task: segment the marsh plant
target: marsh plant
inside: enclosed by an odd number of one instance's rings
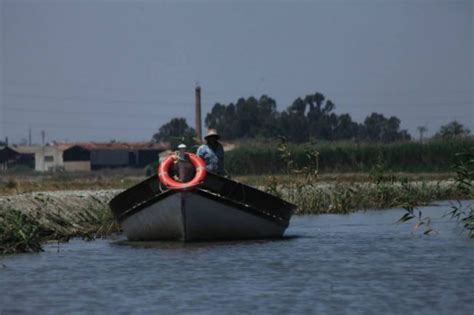
[[[85,240],[92,240],[110,235],[120,231],[119,227],[116,221],[113,217],[106,203],[93,197],[89,201],[84,200],[84,203],[90,202],[91,205],[79,211],[73,217],[70,212],[59,207],[53,210],[49,209],[55,202],[48,197],[38,194],[34,198],[40,205],[39,211],[29,211],[22,212],[15,209],[2,209],[0,213],[0,254],[8,254],[22,252],[37,252],[42,250],[42,242],[49,241],[66,242],[73,237],[79,237]]]
[[[305,145],[305,155],[306,162],[297,164],[289,144],[283,138],[277,147],[279,157],[283,164],[284,176],[269,176],[265,185],[267,191],[297,205],[296,214],[345,213],[361,209],[374,209],[398,207],[404,207],[408,214],[403,217],[403,222],[417,219],[416,229],[424,227],[429,235],[435,231],[431,230],[431,220],[418,211],[417,206],[425,205],[434,200],[451,199],[466,196],[465,192],[459,190],[457,185],[444,182],[414,182],[405,177],[391,171],[388,166],[386,152],[382,150],[375,152],[376,158],[366,182],[339,180],[332,182],[319,182],[320,172],[320,154],[315,144]],[[305,165],[298,168],[297,165]]]
[[[425,227],[423,234],[428,235],[438,233],[433,228],[431,224],[432,220],[430,216],[423,216],[423,212],[419,209],[417,209],[412,205],[408,204],[403,206],[403,207],[406,212],[398,221],[398,223],[404,223],[416,219],[417,221],[412,228],[414,232],[418,230],[423,227]]]
[[[456,162],[453,168],[456,174],[456,184],[458,188],[467,199],[474,199],[474,147],[461,153],[456,154]],[[448,214],[453,218],[459,221],[468,232],[470,237],[474,239],[474,203],[470,203],[464,206],[462,204],[458,199],[456,202],[452,203],[451,210]]]
[[[298,206],[296,214],[347,213],[354,210],[365,209],[402,207],[405,211],[398,223],[413,222],[413,232],[421,231],[426,235],[438,233],[432,225],[432,218],[425,215],[418,207],[435,200],[462,198],[470,199],[474,198],[472,183],[474,179],[474,159],[472,154],[457,154],[454,169],[456,176],[455,183],[427,182],[413,182],[402,176],[398,176],[387,167],[386,158],[382,150],[378,152],[376,161],[369,173],[368,181],[362,183],[358,182],[337,182],[333,184],[327,184],[318,183],[319,167],[319,153],[314,145],[306,145],[305,154],[307,160],[302,168],[297,168],[288,144],[283,140],[278,147],[279,156],[285,166],[285,181],[279,184],[276,176],[270,176],[266,191],[282,197]],[[458,220],[469,232],[471,237],[474,237],[474,204],[462,207],[461,201],[452,205],[450,215]],[[295,175],[305,174],[303,181]]]
[[[455,154],[455,161],[452,167],[456,175],[455,180],[457,198],[474,199],[474,187],[473,183],[474,179],[474,152],[473,147],[463,152]],[[465,205],[458,199],[454,202],[451,202],[451,208],[446,215],[458,221],[467,230],[470,237],[474,239],[474,204],[472,203]],[[415,202],[410,198],[411,194],[407,193],[407,197],[406,204],[402,207],[407,211],[399,220],[400,224],[417,218],[417,222],[414,226],[415,230],[423,226],[425,226],[424,234],[430,234],[436,232],[431,225],[431,217],[423,217],[421,210],[416,209]]]
[[[397,172],[420,173],[427,172],[431,173],[450,172],[455,153],[461,152],[467,147],[474,145],[474,138],[464,138],[447,140],[435,139],[423,142],[405,142],[389,144],[342,142],[327,142],[321,141],[310,145],[319,152],[319,171],[326,173],[370,172],[375,164],[379,163],[382,155],[384,168]],[[226,153],[226,170],[234,176],[243,175],[279,175],[283,173],[288,165],[288,159],[281,159],[281,143],[285,141],[285,145],[291,152],[291,169],[302,169],[308,162],[306,149],[308,145],[304,144],[289,143],[280,138],[279,142],[250,140],[237,143],[236,148]]]
[[[42,231],[42,227],[36,219],[17,210],[11,210],[0,214],[0,254],[8,254],[18,252],[34,252],[41,251]]]
[[[120,232],[120,227],[117,221],[113,216],[110,210],[107,205],[100,208],[95,210],[95,220],[92,221],[88,229],[90,234],[92,234],[94,238],[100,238],[105,237],[114,233]]]

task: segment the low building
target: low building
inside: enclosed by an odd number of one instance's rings
[[[9,146],[5,146],[5,147],[0,148],[0,170],[2,171],[6,170],[12,166],[15,165],[20,156],[19,152],[18,152],[14,150],[10,147]]]
[[[137,143],[78,143],[66,149],[63,155],[65,171],[86,171],[107,168],[116,168],[125,167],[142,168],[158,159],[159,153],[165,150],[166,146],[159,144],[141,142]]]
[[[35,155],[38,150],[39,150],[40,146],[34,146],[36,145],[28,146],[19,146],[15,145],[14,144],[13,149],[20,153],[20,157],[18,163],[20,165],[33,169],[35,168]]]
[[[49,171],[63,171],[64,167],[63,152],[71,146],[71,144],[52,144],[39,147],[38,148],[35,153],[35,170],[40,172]]]
[[[0,170],[6,170],[13,167],[17,166],[21,166],[33,169],[35,166],[35,153],[36,147],[30,146],[17,146],[6,146],[0,148]]]
[[[90,150],[79,145],[73,145],[73,146],[65,150],[63,153],[64,169],[71,172],[78,171],[91,171]]]

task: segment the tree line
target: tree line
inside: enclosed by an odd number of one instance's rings
[[[285,137],[289,142],[301,143],[313,140],[325,140],[329,141],[348,140],[371,142],[381,142],[385,143],[412,139],[407,131],[400,129],[400,119],[394,116],[388,117],[378,113],[373,113],[366,118],[363,123],[354,122],[349,114],[338,114],[334,112],[336,105],[322,94],[318,92],[295,100],[286,110],[279,113],[275,100],[265,95],[257,99],[253,97],[241,98],[235,103],[226,104],[216,103],[204,121],[208,127],[218,129],[226,139],[231,139],[265,137]]]
[[[216,103],[205,118],[205,127],[217,129],[223,138],[228,140],[264,138],[284,138],[291,143],[302,143],[315,140],[336,141],[344,140],[357,142],[380,143],[388,143],[411,140],[411,135],[404,129],[400,129],[400,119],[394,116],[386,117],[382,114],[374,112],[367,116],[362,123],[356,123],[348,113],[340,114],[335,113],[335,104],[321,93],[317,92],[301,98],[299,97],[283,111],[278,111],[276,101],[267,95],[263,95],[258,99],[254,97],[240,98],[237,102],[228,104]],[[154,141],[168,141],[173,146],[180,142],[184,142],[190,145],[195,144],[194,138],[196,134],[194,129],[188,126],[185,118],[174,118],[169,122],[163,125],[153,137]],[[455,121],[442,127],[435,137],[445,138],[469,135],[470,131]],[[418,131],[426,132],[426,126]]]

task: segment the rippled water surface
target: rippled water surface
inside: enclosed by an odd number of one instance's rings
[[[158,314],[185,313],[262,313],[283,314],[287,313],[376,314],[474,314],[474,240],[469,239],[456,224],[440,217],[447,211],[445,207],[425,207],[423,214],[432,216],[438,235],[426,236],[411,232],[412,224],[397,225],[393,223],[405,212],[399,209],[364,212],[346,215],[299,216],[293,218],[285,240],[186,244],[176,243],[131,244],[119,239],[99,240],[91,242],[77,240],[58,245],[47,245],[43,253],[6,256],[0,262],[0,313],[64,314],[75,313],[154,313]]]

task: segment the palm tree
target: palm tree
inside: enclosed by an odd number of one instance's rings
[[[441,127],[440,128],[440,129],[436,135],[435,136],[435,137],[439,137],[447,139],[464,137],[469,135],[470,134],[470,130],[458,122],[457,121],[453,121]]]
[[[417,129],[420,134],[420,142],[423,142],[423,134],[428,130],[426,126],[418,126]]]

